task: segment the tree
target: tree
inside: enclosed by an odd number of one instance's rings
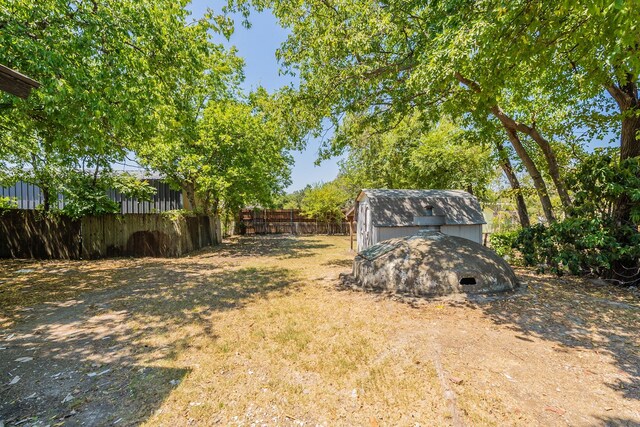
[[[0,61],[33,77],[43,84],[26,101],[4,94],[0,95],[1,114],[0,119],[0,168],[16,179],[23,179],[40,186],[44,196],[44,211],[50,210],[51,200],[61,189],[68,174],[74,171],[86,171],[97,177],[93,182],[97,185],[104,175],[107,181],[113,162],[122,161],[135,146],[148,143],[158,129],[159,111],[170,101],[166,98],[192,74],[202,50],[211,49],[205,42],[208,30],[217,27],[211,16],[191,25],[188,21],[187,1],[153,0],[37,1],[7,0],[0,9]]]
[[[422,123],[420,115],[414,115],[404,119],[393,129],[383,133],[376,132],[372,129],[365,129],[364,133],[359,125],[350,126],[354,119],[345,122],[333,141],[335,150],[339,150],[344,146],[348,147],[349,155],[342,165],[342,173],[358,183],[361,188],[459,189],[468,191],[482,197],[489,184],[496,176],[497,164],[491,154],[491,147],[475,140],[476,136],[473,132],[465,131],[450,121],[445,119],[434,125]]]
[[[289,184],[290,168],[293,160],[288,151],[293,145],[280,131],[279,123],[273,121],[261,107],[269,104],[259,95],[251,104],[234,101],[226,101],[213,103],[205,110],[201,132],[201,144],[206,157],[201,164],[201,179],[197,188],[213,205],[214,212],[219,213],[222,206],[229,213],[235,212],[245,204],[270,204],[274,197]]]
[[[341,186],[339,180],[335,180],[327,183],[319,183],[312,186],[306,193],[301,203],[302,209],[302,214],[308,217],[327,224],[334,223],[341,223],[344,219],[344,215],[343,210],[352,198],[352,195],[347,193]]]
[[[281,195],[274,200],[274,207],[281,209],[302,209],[302,202],[306,194],[312,187],[308,183],[308,185],[301,189],[285,194]]]
[[[325,115],[331,117],[339,127],[344,114],[357,112],[379,127],[391,127],[401,118],[416,111],[437,117],[444,113],[459,119],[465,117],[476,125],[489,119],[501,126],[520,161],[531,177],[548,220],[555,220],[551,191],[545,175],[553,182],[565,211],[572,205],[561,166],[558,161],[555,147],[568,135],[567,124],[574,129],[586,125],[594,125],[593,105],[601,106],[602,100],[598,93],[580,96],[580,82],[572,78],[569,71],[548,71],[542,62],[532,69],[533,61],[526,56],[536,56],[544,47],[529,50],[538,34],[533,30],[543,31],[545,40],[550,32],[540,26],[539,8],[552,9],[552,2],[517,1],[506,6],[498,1],[466,1],[452,0],[440,2],[391,1],[387,2],[349,0],[288,2],[276,0],[253,0],[252,4],[258,8],[271,7],[281,23],[292,31],[279,53],[284,68],[298,74],[302,80],[300,96],[318,116],[317,125]],[[564,24],[561,16],[553,20],[565,30],[573,28],[573,23]],[[568,112],[574,113],[575,120],[563,121]],[[534,150],[542,154],[537,162]]]
[[[212,97],[203,100],[203,104],[193,108],[189,129],[181,126],[181,121],[175,120],[175,127],[157,138],[152,148],[140,151],[141,162],[151,168],[157,170],[170,177],[172,183],[184,189],[189,198],[191,209],[221,215],[231,215],[246,204],[267,204],[288,185],[292,159],[288,152],[292,144],[280,131],[279,125],[263,110],[269,103],[267,94],[260,90],[248,101],[226,98],[216,99]]]

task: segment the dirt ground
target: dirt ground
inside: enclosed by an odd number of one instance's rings
[[[518,270],[525,289],[513,294],[472,300],[457,298],[422,300],[343,289],[338,274],[350,271],[353,254],[348,251],[349,238],[316,236],[300,238],[282,236],[232,239],[219,247],[179,259],[124,259],[93,261],[0,261],[0,426],[91,425],[199,426],[214,425],[255,426],[295,425],[420,426],[451,425],[640,426],[640,294],[636,289],[624,290],[582,279],[561,279]]]

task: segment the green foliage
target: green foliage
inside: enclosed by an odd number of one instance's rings
[[[183,209],[175,209],[173,210],[172,210],[161,212],[161,216],[166,218],[172,221],[178,221],[188,216],[193,216],[195,212]]]
[[[482,198],[496,174],[497,165],[491,154],[490,148],[477,141],[473,133],[464,131],[459,127],[447,120],[443,120],[434,126],[422,123],[418,114],[401,121],[394,129],[380,134],[369,127],[362,129],[360,123],[352,119],[344,125],[333,141],[336,151],[344,146],[348,146],[348,157],[342,164],[342,174],[355,184],[356,188],[378,188],[459,189],[471,191]]]
[[[120,205],[108,196],[108,190],[116,190],[125,197],[137,198],[142,201],[149,201],[157,191],[147,183],[129,174],[118,174],[92,175],[82,172],[71,172],[66,178],[61,193],[65,200],[65,205],[60,212],[72,218],[78,218],[90,215],[98,215],[112,213],[120,213],[121,209]]]
[[[4,197],[0,196],[0,212],[8,210],[17,208],[17,203],[15,199],[10,197]]]
[[[633,228],[634,224],[640,223],[640,157],[630,158],[619,161],[619,150],[598,148],[591,155],[584,157],[569,181],[575,193],[575,205],[573,209],[573,215],[591,219],[597,219],[604,222],[611,219],[616,205],[622,199],[628,200],[629,218],[631,220],[617,226],[629,226]]]
[[[344,219],[344,215],[343,210],[353,197],[340,185],[339,181],[332,181],[332,182],[321,184],[317,184],[311,187],[305,194],[301,204],[302,210],[302,214],[308,217],[324,223],[341,223]]]
[[[203,110],[192,124],[191,132],[185,133],[179,122],[175,122],[176,130],[158,136],[154,145],[140,146],[139,155],[143,164],[166,175],[172,184],[184,190],[190,199],[191,209],[218,214],[229,214],[248,204],[270,205],[273,199],[289,182],[291,158],[288,152],[292,142],[281,132],[279,125],[268,113],[269,95],[257,93],[250,102],[233,99],[207,99],[199,108]]]
[[[573,274],[588,273],[624,283],[633,283],[639,280],[638,263],[640,256],[640,234],[634,221],[638,221],[640,210],[640,159],[632,158],[619,162],[616,150],[598,150],[587,158],[576,169],[572,182],[576,200],[572,216],[546,227],[541,225],[521,230],[513,246],[522,254],[526,265],[545,265],[552,271],[559,273],[568,272]],[[623,197],[628,198],[633,222],[620,222],[612,214],[616,203]]]
[[[118,211],[118,206],[105,195],[109,188],[143,199],[149,195],[147,186],[130,177],[113,178],[111,167],[133,153],[144,166],[163,173],[173,187],[185,190],[193,211],[218,212],[254,202],[266,203],[288,183],[290,158],[286,150],[298,145],[301,131],[294,126],[281,105],[290,104],[287,90],[271,97],[261,88],[244,100],[239,94],[243,62],[234,49],[212,41],[213,31],[229,36],[232,30],[231,21],[208,10],[202,19],[191,20],[187,0],[98,0],[89,2],[46,0],[39,1],[9,0],[0,10],[0,46],[0,61],[39,81],[43,85],[24,100],[0,93],[0,177],[24,180],[41,187],[45,199],[42,209],[48,211],[60,192],[68,203],[63,212],[74,217]],[[91,176],[76,171],[92,170]]]
[[[282,209],[302,209],[302,202],[307,192],[312,188],[311,185],[307,185],[305,188],[295,191],[291,193],[285,194],[280,195],[275,198],[273,203],[275,208]]]
[[[514,250],[515,248],[515,242],[519,235],[519,231],[516,230],[512,231],[500,232],[492,233],[489,238],[491,247],[499,256],[508,257],[510,262],[512,262],[516,259]]]
[[[186,1],[154,0],[39,1],[7,0],[0,9],[0,20],[2,24],[0,61],[39,81],[42,85],[25,100],[0,93],[0,174],[28,181],[43,189],[45,211],[59,192],[67,192],[73,201],[72,213],[112,211],[116,207],[103,198],[101,185],[94,185],[74,175],[76,170],[96,170],[101,175],[109,175],[113,162],[122,162],[130,152],[152,145],[159,132],[173,138],[169,130],[181,129],[192,130],[186,113],[197,111],[196,97],[176,96],[190,91],[203,97],[228,95],[240,75],[241,60],[221,45],[211,42],[210,30],[228,32],[228,22],[208,12],[204,18],[190,22]],[[202,94],[202,81],[213,90]]]

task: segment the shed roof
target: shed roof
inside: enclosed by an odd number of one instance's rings
[[[407,190],[363,189],[356,200],[361,202],[365,196],[369,199],[373,225],[377,227],[391,227],[414,226],[414,216],[425,216],[427,206],[432,206],[434,215],[445,215],[445,225],[474,225],[486,223],[479,203],[476,197],[467,192],[459,190]]]

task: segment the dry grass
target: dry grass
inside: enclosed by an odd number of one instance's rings
[[[281,237],[235,239],[218,249],[175,260],[120,260],[91,263],[19,263],[2,261],[0,302],[12,337],[0,355],[0,369],[23,378],[14,388],[0,388],[0,412],[10,423],[34,416],[34,425],[64,421],[126,425],[404,425],[452,425],[456,409],[467,425],[632,425],[640,422],[639,339],[640,303],[627,293],[566,281],[520,273],[529,283],[528,293],[482,302],[447,299],[407,304],[384,295],[338,290],[338,274],[349,270],[348,238],[315,236],[296,239]],[[35,369],[16,364],[13,360],[33,348]],[[48,379],[53,371],[82,373],[60,383]],[[23,399],[44,386],[52,390],[40,401]],[[84,373],[111,368],[98,382]],[[68,268],[64,281],[49,272]],[[34,268],[33,273],[15,274],[17,268]],[[68,392],[75,396],[73,401],[60,403]]]

